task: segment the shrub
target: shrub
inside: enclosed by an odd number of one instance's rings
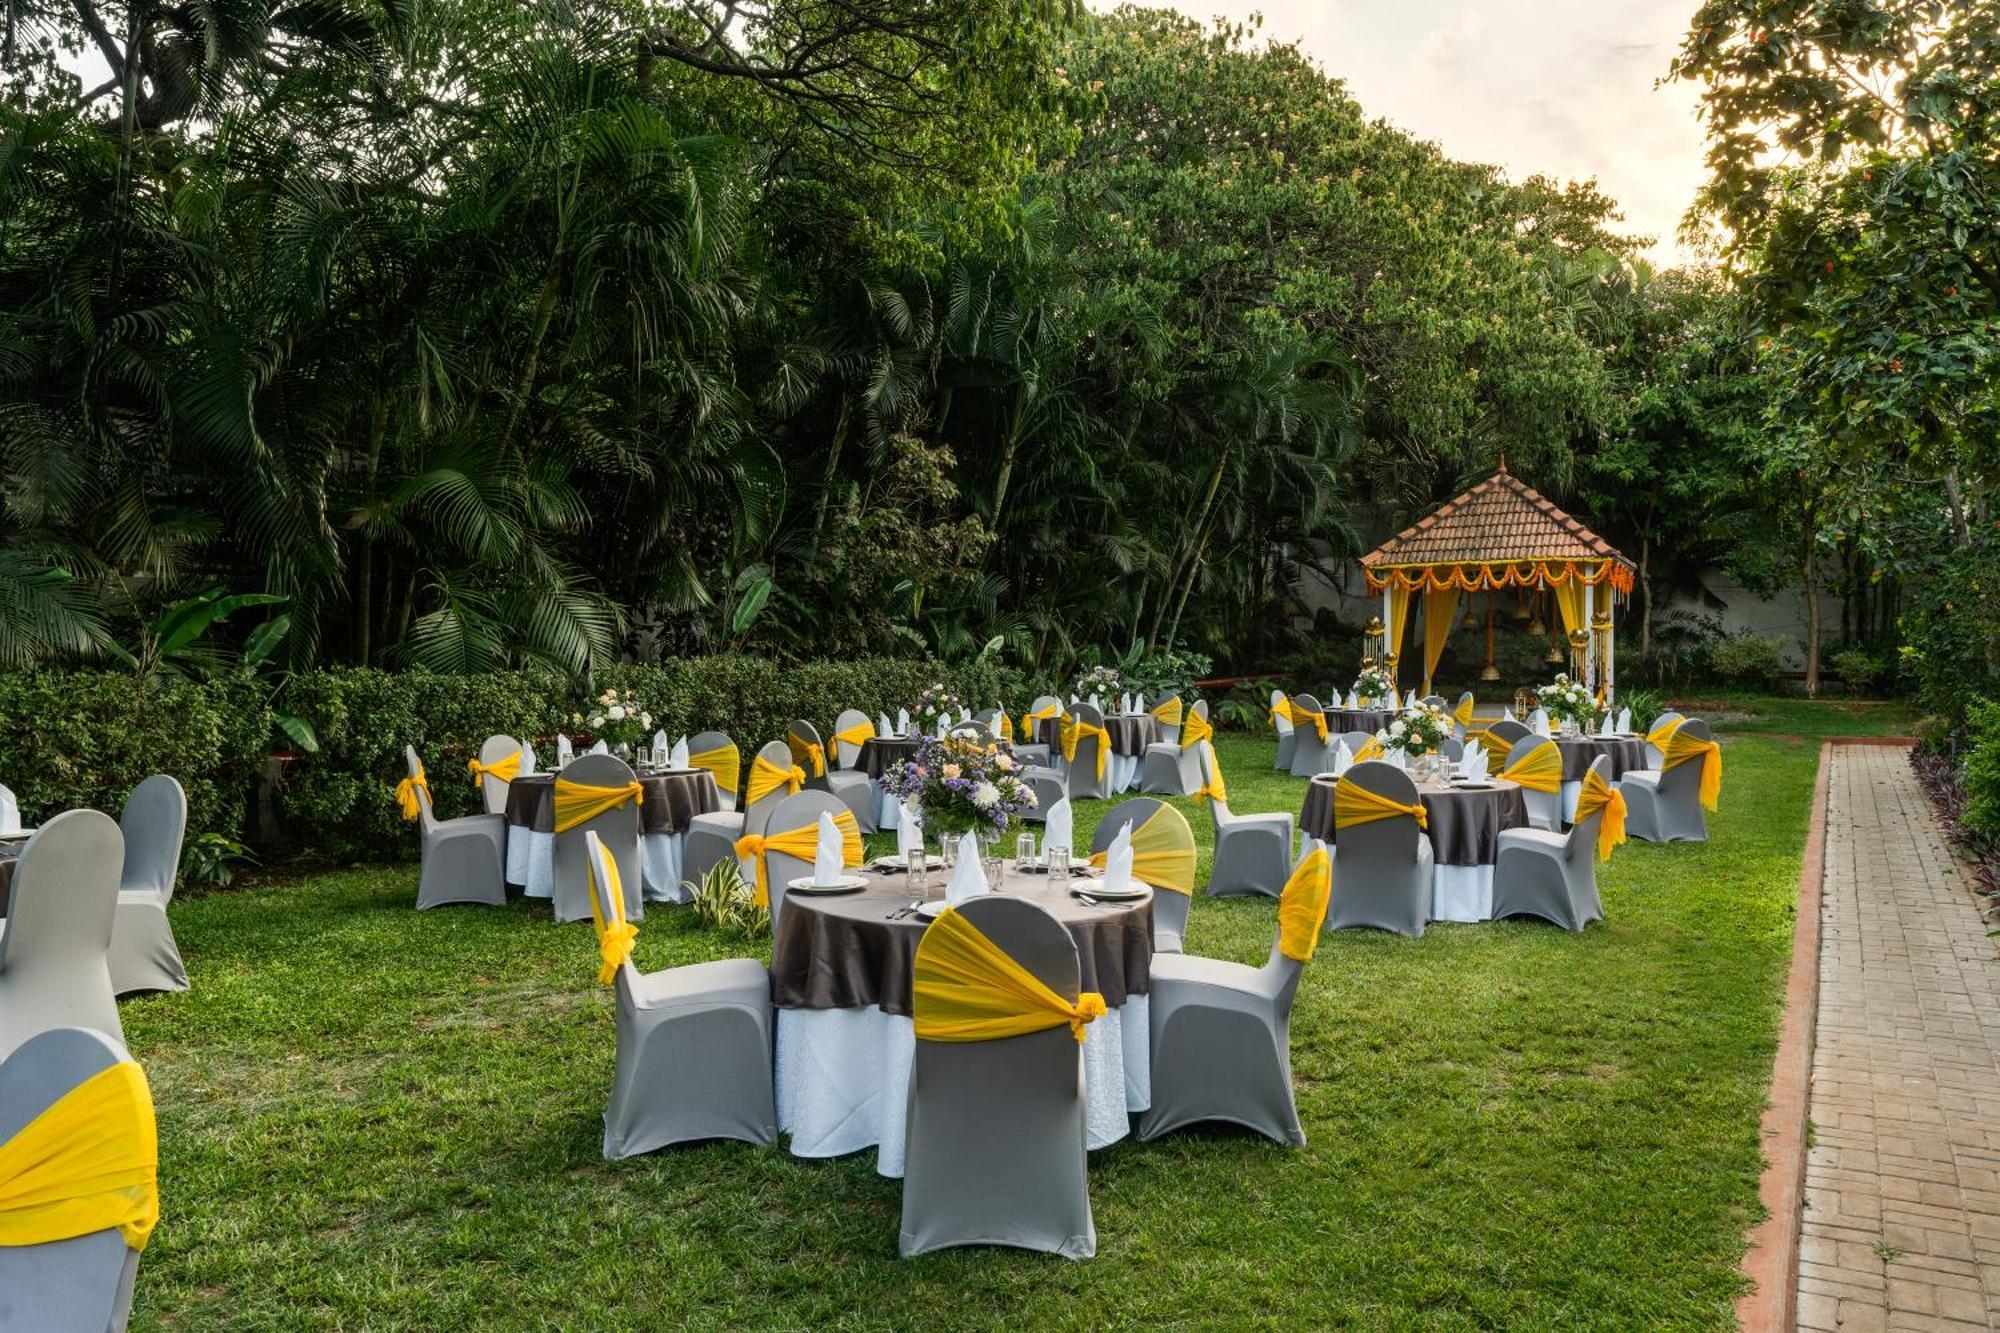
[[[1851,647],[1832,655],[1829,664],[1833,674],[1840,679],[1850,695],[1859,697],[1872,694],[1883,688],[1888,682],[1891,672],[1885,659],[1864,649]]]
[[[1633,728],[1642,733],[1649,731],[1654,722],[1665,709],[1664,691],[1648,688],[1629,689],[1621,687],[1617,693],[1616,702],[1621,709],[1630,709]]]
[[[1277,683],[1271,678],[1258,678],[1237,683],[1215,709],[1214,724],[1218,729],[1249,732],[1255,734],[1266,732],[1271,727],[1270,696]]]
[[[1776,640],[1749,634],[1728,637],[1713,645],[1709,652],[1709,669],[1720,681],[1743,688],[1768,691],[1775,687],[1782,670],[1781,648]]]
[[[1987,839],[2000,838],[2000,702],[1980,698],[1969,707],[1967,718],[1968,750],[1964,766],[1963,783],[1967,799],[1960,819],[1964,825]]]

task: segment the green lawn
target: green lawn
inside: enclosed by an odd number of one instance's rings
[[[1092,1154],[1091,1189],[1101,1252],[1083,1265],[1009,1251],[961,1251],[905,1263],[895,1256],[900,1187],[874,1174],[872,1153],[830,1163],[729,1143],[608,1165],[599,1158],[600,1120],[613,1062],[612,1012],[586,928],[551,924],[545,906],[412,912],[414,869],[361,869],[175,903],[174,920],[195,990],[125,1004],[126,1037],[153,1081],[161,1124],[163,1219],[141,1267],[134,1326],[187,1328],[1273,1326],[1637,1328],[1730,1327],[1741,1232],[1757,1213],[1758,1134],[1817,752],[1807,735],[1907,729],[1900,710],[1771,705],[1727,738],[1724,799],[1707,846],[1624,846],[1601,877],[1608,920],[1577,937],[1531,923],[1434,926],[1421,941],[1353,931],[1325,939],[1300,991],[1291,1037],[1299,1102],[1310,1143],[1296,1152],[1239,1133],[1192,1133]],[[1270,902],[1199,899],[1188,944],[1199,953],[1261,961],[1271,934]],[[1269,739],[1224,738],[1221,749],[1237,809],[1297,809],[1303,783],[1271,771]],[[643,922],[637,961],[652,969],[748,950],[663,910]],[[1207,818],[1188,809],[1205,849]]]

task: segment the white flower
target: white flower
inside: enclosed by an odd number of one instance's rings
[[[970,798],[973,804],[983,809],[992,807],[998,803],[1000,794],[997,788],[990,782],[981,782],[971,791]]]
[[[623,721],[626,715],[625,709],[621,705],[613,704],[607,711],[607,716],[613,721]]]
[[[1025,808],[1036,808],[1038,804],[1038,799],[1032,788],[1022,787],[1016,793],[1016,800]]]
[[[1402,737],[1406,731],[1405,723],[1400,719],[1393,722],[1389,729],[1390,734],[1395,737]]]
[[[640,723],[644,726],[651,726],[654,720],[650,712],[644,712],[642,711],[639,716]]]

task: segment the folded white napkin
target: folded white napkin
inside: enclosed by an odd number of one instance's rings
[[[1089,698],[1089,702],[1092,707],[1102,712],[1102,704],[1100,696],[1094,692]]]
[[[1614,735],[1616,730],[1613,717],[1608,711],[1600,724],[1599,735],[1607,737]]]
[[[16,799],[10,791],[0,787],[0,832],[14,832],[22,828]]]
[[[814,862],[813,883],[819,886],[830,886],[842,877],[843,846],[841,835],[830,813],[822,812],[819,817]]]
[[[663,752],[669,749],[670,741],[664,729],[656,730],[651,742],[655,749]]]
[[[1132,838],[1131,824],[1127,825],[1120,830],[1107,850],[1105,872],[1100,887],[1111,892],[1122,892],[1130,887],[1134,855],[1131,844]]]
[[[1629,708],[1622,708],[1617,715],[1617,731],[1624,733],[1631,733],[1631,712]]]
[[[678,769],[684,769],[690,767],[690,751],[687,737],[683,735],[673,744],[669,758],[669,766]]]
[[[1406,709],[1415,707],[1418,701],[1414,689],[1406,692],[1404,703]]]
[[[908,802],[899,802],[897,831],[899,852],[906,861],[915,853],[923,849],[923,835],[915,813]]]
[[[886,712],[878,713],[876,721],[876,730],[878,735],[887,736],[895,734],[896,730],[895,725]]]
[[[1333,755],[1331,771],[1336,777],[1344,775],[1353,762],[1352,755],[1344,745],[1335,745],[1333,749]]]
[[[967,832],[959,840],[955,868],[946,889],[946,901],[955,907],[972,898],[989,892],[990,887],[986,881],[981,860],[980,846],[976,835]]]
[[[1065,796],[1051,805],[1046,813],[1043,837],[1043,847],[1060,846],[1071,848],[1074,856],[1073,829],[1073,815],[1069,799]]]
[[[603,740],[598,740],[587,753],[594,755],[605,754],[609,753],[608,743]]]
[[[950,725],[946,716],[941,715],[936,727],[936,735],[941,738],[948,734]]]
[[[570,762],[574,758],[573,744],[570,738],[565,734],[559,732],[556,737],[556,753],[557,763],[560,768]]]
[[[899,709],[897,715],[897,721],[895,729],[895,733],[900,736],[908,736],[910,723],[907,709]]]
[[[1474,745],[1469,747],[1459,766],[1459,775],[1469,781],[1482,781],[1487,777],[1489,770],[1489,755],[1483,746]]]
[[[1511,706],[1503,707],[1503,721],[1514,721],[1516,720],[1511,711]]]
[[[1078,695],[1076,693],[1072,692],[1069,699],[1070,704],[1074,705],[1080,702]]]

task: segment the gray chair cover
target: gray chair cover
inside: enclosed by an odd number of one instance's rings
[[[1034,765],[1021,771],[1021,779],[1034,792],[1036,804],[1018,815],[1025,822],[1045,822],[1047,812],[1056,802],[1067,799],[1067,782],[1062,773],[1054,768]]]
[[[1152,905],[1155,954],[1182,952],[1189,921],[1192,894],[1156,886]],[[1139,797],[1119,804],[1107,812],[1092,833],[1090,851],[1092,855],[1106,851],[1122,828],[1142,824],[1163,808],[1185,823],[1185,817],[1175,808],[1149,797]]]
[[[836,763],[841,770],[854,770],[859,763],[861,746],[854,742],[836,741],[829,753],[829,760]],[[855,726],[865,724],[873,725],[867,715],[859,710],[850,708],[839,713],[835,720],[834,727],[836,734],[846,731]]]
[[[27,1246],[0,1246],[0,1333],[115,1333],[126,1328],[140,1252],[132,1249],[116,1227],[62,1240]],[[79,1084],[107,1069],[131,1059],[120,1042],[100,1031],[60,1026],[33,1036],[0,1062],[0,1144],[4,1144]]]
[[[109,816],[94,810],[71,810],[49,819],[28,841],[15,867],[7,916],[0,927],[0,1057],[6,1056],[39,1032],[62,1027],[90,1028],[124,1041],[108,963],[124,844],[119,827]]]
[[[1099,773],[1097,755],[1098,747],[1103,743],[1098,736],[1090,735],[1079,738],[1073,760],[1066,761],[1067,793],[1072,799],[1107,799],[1110,795],[1110,754],[1106,752],[1102,777]],[[1071,714],[1080,721],[1102,728],[1105,717],[1100,709],[1086,703],[1070,707]]]
[[[1086,1151],[1087,1115],[1079,1046],[1067,1024],[1043,1031],[979,1042],[916,1041],[909,1083],[899,1252],[905,1257],[963,1245],[1004,1245],[1085,1259],[1097,1252],[1088,1191]],[[1073,1002],[1081,989],[1078,955],[1071,935],[1045,908],[1026,899],[997,894],[976,898],[959,909],[967,921],[1058,995]]]
[[[1618,784],[1629,806],[1626,827],[1628,836],[1651,842],[1706,841],[1708,834],[1699,795],[1702,765],[1699,760],[1688,760],[1672,770],[1627,772]],[[1681,724],[1680,733],[1702,740],[1714,739],[1708,723],[1692,717]]]
[[[637,805],[629,802],[599,814],[571,829],[554,834],[552,864],[554,918],[560,922],[592,920],[591,863],[585,837],[593,833],[615,858],[626,899],[625,919],[635,921],[643,916],[643,876],[639,846],[639,811]],[[621,759],[610,754],[585,754],[574,759],[561,776],[569,782],[598,787],[618,787],[637,781],[633,769]]]
[[[1338,740],[1340,734],[1329,729],[1327,739],[1323,742],[1312,725],[1294,725],[1294,741],[1289,771],[1293,776],[1309,778],[1319,773],[1328,765],[1330,746]],[[1324,709],[1316,697],[1308,694],[1301,694],[1291,697],[1294,707],[1317,712]]]
[[[816,823],[821,813],[837,815],[848,808],[838,798],[824,792],[808,790],[785,797],[762,811],[762,821],[749,832],[762,834],[768,830],[785,831]],[[814,866],[810,859],[797,858],[783,852],[766,852],[765,859],[772,929],[775,936],[779,923],[786,887],[790,881],[813,874]]]
[[[180,784],[170,775],[158,774],[143,780],[130,795],[119,820],[124,842],[123,867],[108,960],[113,987],[119,996],[146,991],[182,991],[188,989],[187,975],[166,915],[174,890],[185,830],[187,802]]]
[[[1225,801],[1212,800],[1208,803],[1214,844],[1213,862],[1207,892],[1219,896],[1259,894],[1278,897],[1288,877],[1292,862],[1293,816],[1285,812],[1234,814]],[[1203,743],[1205,770],[1212,772],[1216,761],[1212,749]]]
[[[1037,740],[1023,716],[1015,719],[1018,740],[1012,747],[1013,757],[1023,765],[1036,765],[1061,769],[1059,749]],[[1060,700],[1050,694],[1036,697],[1031,703],[1029,711],[1034,712],[1050,707],[1062,708]]]
[[[1522,740],[1535,734],[1532,728],[1518,721],[1503,719],[1494,723],[1487,729],[1489,734],[1508,743],[1510,747]]]
[[[420,910],[448,904],[465,903],[504,905],[506,901],[505,876],[506,823],[502,815],[479,814],[448,820],[437,819],[427,791],[419,787],[420,879],[416,907]],[[424,771],[413,748],[406,746],[406,766],[410,777]]]
[[[677,1143],[729,1138],[761,1145],[776,1141],[776,1124],[772,1070],[772,1014],[768,968],[753,959],[724,959],[642,974],[627,960],[616,973],[617,1038],[614,1083],[604,1119],[603,1154],[608,1161],[635,1155]],[[612,854],[593,831],[584,835],[583,847],[598,913],[608,919],[618,906],[609,893],[605,866]]]
[[[1646,748],[1647,770],[1656,772],[1660,771],[1665,758],[1659,748],[1648,741]],[[1670,722],[1685,720],[1683,715],[1676,710],[1667,710],[1657,715],[1648,729],[1649,733]]]
[[[1202,741],[1192,746],[1183,746],[1177,739],[1170,743],[1155,743],[1147,746],[1142,759],[1141,790],[1149,793],[1186,796],[1200,789],[1203,781]],[[1206,700],[1198,700],[1188,711],[1207,722],[1209,710]]]
[[[482,765],[491,765],[517,754],[521,756],[521,774],[533,772],[531,752],[525,743],[506,735],[497,734],[488,737],[480,748],[479,761]],[[482,773],[479,777],[485,813],[495,815],[504,814],[510,784],[494,775]]]
[[[689,741],[690,754],[701,754],[735,744],[725,732],[711,730],[697,733]],[[740,806],[740,789],[742,785],[743,775],[747,775],[747,763],[742,766],[742,773],[735,788],[724,789],[718,782],[722,812],[737,812]]]
[[[1477,704],[1471,691],[1464,691],[1451,711],[1455,720],[1458,709],[1469,703]],[[1464,724],[1454,722],[1456,735],[1462,740],[1468,739],[1471,729]]]
[[[1563,802],[1560,786],[1555,791],[1545,792],[1523,787],[1522,792],[1531,827],[1547,831],[1560,831],[1563,825]],[[1499,770],[1498,776],[1505,777],[1509,771],[1544,749],[1555,749],[1554,740],[1529,733],[1515,741],[1506,762]]]
[[[1158,729],[1162,743],[1179,748],[1182,727],[1178,725],[1170,726],[1161,723]],[[1169,700],[1179,696],[1171,695],[1155,700],[1149,708],[1142,695],[1135,695],[1135,702],[1138,710],[1149,712],[1163,705]],[[1190,710],[1194,707],[1202,707],[1204,719],[1207,715],[1205,705],[1199,701],[1194,705],[1189,706]]]
[[[1444,758],[1454,763],[1463,759],[1466,751],[1466,742],[1455,736],[1446,736],[1440,743],[1439,752]]]
[[[1508,829],[1499,833],[1492,911],[1494,920],[1521,914],[1540,917],[1572,931],[1580,931],[1590,922],[1604,918],[1596,884],[1596,840],[1604,814],[1601,809],[1563,834],[1536,829]],[[1600,755],[1591,763],[1590,769],[1608,780],[1610,757]]]
[[[855,816],[858,828],[864,835],[878,832],[879,791],[874,782],[864,773],[834,767],[835,756],[827,754],[827,772],[816,777],[802,761],[802,752],[794,748],[794,762],[806,768],[809,788],[828,792],[838,797]],[[818,730],[809,722],[799,718],[790,724],[789,737],[803,744],[822,745]]]
[[[1333,886],[1327,929],[1366,927],[1412,936],[1422,936],[1431,905],[1434,856],[1430,841],[1412,815],[1401,815],[1340,828],[1333,852]],[[1405,804],[1416,804],[1418,797],[1414,781],[1404,772],[1385,762],[1370,760],[1355,765],[1345,776],[1368,791]]]
[[[683,847],[683,879],[697,884],[715,864],[735,861],[735,842],[747,833],[761,832],[761,821],[752,827],[751,816],[761,804],[767,814],[770,804],[788,794],[781,787],[776,794],[767,796],[763,802],[747,805],[740,811],[734,808],[734,799],[730,801],[731,808],[695,816],[689,823]],[[791,749],[784,740],[767,743],[756,754],[771,764],[783,766],[791,764]],[[727,739],[720,733],[704,733],[702,739],[713,737],[717,747]],[[690,742],[690,750],[699,753],[702,747]],[[744,766],[745,783],[751,766],[747,761]]]
[[[1277,742],[1273,768],[1280,771],[1289,771],[1295,750],[1296,738],[1294,727],[1288,718],[1280,716],[1273,719]],[[1287,698],[1282,690],[1274,689],[1270,693],[1270,706],[1274,709]]]

